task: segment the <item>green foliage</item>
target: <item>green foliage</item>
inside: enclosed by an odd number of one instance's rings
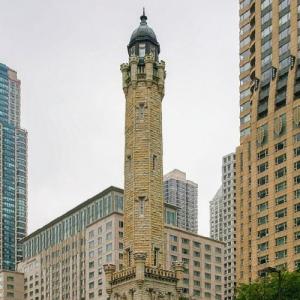
[[[236,300],[300,300],[300,272],[282,272],[278,273],[273,273],[266,277],[258,279],[257,281],[250,284],[243,284],[238,288],[237,293]]]

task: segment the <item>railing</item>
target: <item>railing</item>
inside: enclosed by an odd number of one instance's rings
[[[175,272],[167,270],[165,270],[157,268],[147,267],[146,265],[145,270],[145,277],[159,278],[163,280],[169,280],[174,281],[176,280],[176,276]]]
[[[173,282],[177,281],[176,275],[175,272],[167,270],[145,266],[144,272],[145,278],[152,278],[164,281],[169,281]],[[116,285],[125,281],[130,280],[136,278],[136,267],[130,267],[115,273],[112,276],[111,283],[112,285]]]
[[[136,272],[136,268],[134,267],[130,267],[115,273],[112,276],[112,281],[111,279],[112,284],[117,284],[121,282],[125,281],[129,279],[135,278]]]

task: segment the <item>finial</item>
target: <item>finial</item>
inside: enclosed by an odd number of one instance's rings
[[[141,20],[141,24],[148,24],[146,23],[147,17],[145,13],[145,7],[143,7],[143,14],[140,18]]]

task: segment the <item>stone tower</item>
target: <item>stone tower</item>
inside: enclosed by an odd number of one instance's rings
[[[162,130],[161,105],[164,94],[165,67],[164,62],[158,60],[160,48],[153,30],[146,23],[147,17],[143,14],[140,26],[133,33],[128,47],[129,57],[129,64],[122,64],[121,69],[123,76],[123,88],[126,99],[125,144],[125,166],[124,171],[125,183],[124,187],[125,195],[125,229],[124,233],[125,249],[125,265],[129,267],[132,263],[132,253],[142,252],[147,255],[146,261],[148,266],[164,266],[163,241],[163,182],[162,159]]]
[[[160,46],[154,32],[147,24],[147,18],[144,11],[142,14],[140,25],[133,33],[128,46],[129,63],[120,65],[123,79],[123,88],[126,100],[125,139],[125,163],[124,167],[125,189],[124,238],[125,242],[124,261],[124,268],[116,273],[116,266],[106,264],[105,268],[107,283],[107,292],[110,299],[122,299],[143,300],[165,299],[172,300],[179,299],[182,283],[183,268],[181,263],[176,263],[173,270],[165,270],[164,231],[163,181],[162,158],[162,112],[161,105],[164,94],[165,68],[165,63],[159,60]]]

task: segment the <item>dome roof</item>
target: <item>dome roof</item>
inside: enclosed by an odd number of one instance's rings
[[[133,31],[130,40],[128,47],[130,48],[135,42],[140,41],[150,41],[154,44],[158,46],[159,46],[156,36],[152,28],[147,25],[147,16],[145,15],[145,11],[143,11],[143,15],[140,17],[141,21],[139,27]]]

